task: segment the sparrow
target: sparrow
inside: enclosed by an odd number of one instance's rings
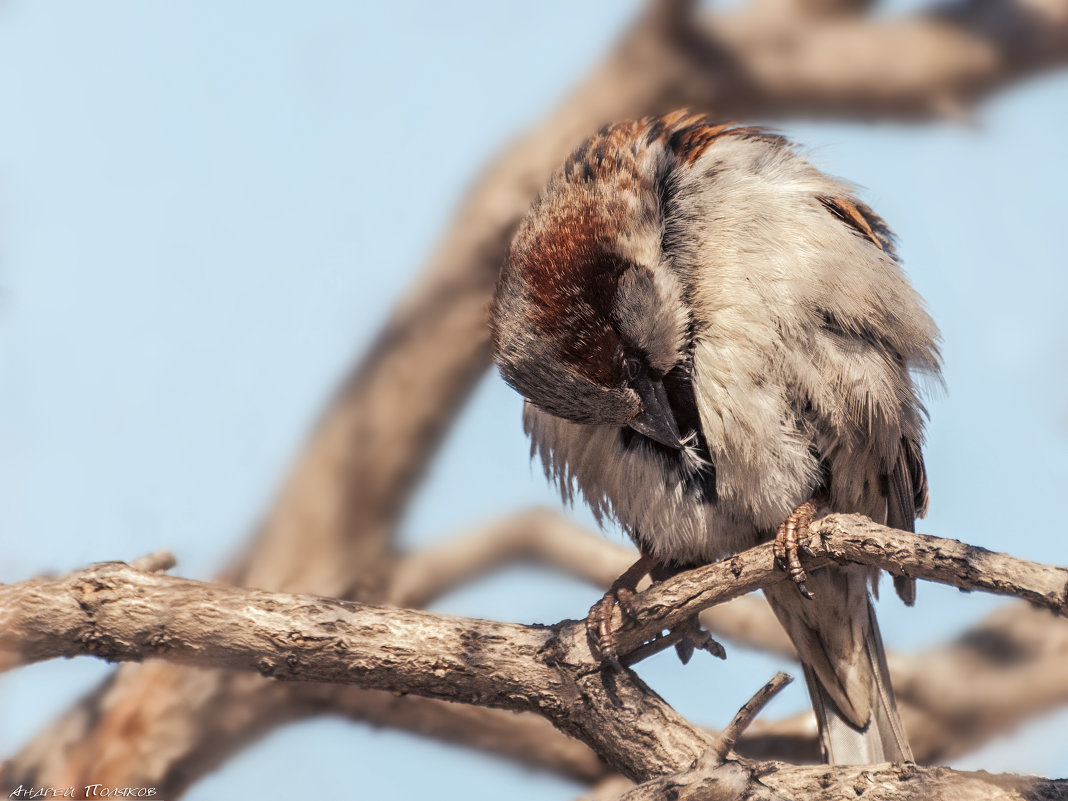
[[[525,397],[523,420],[533,451],[569,503],[580,492],[599,521],[614,519],[633,540],[643,557],[620,581],[632,588],[646,571],[655,577],[724,558],[769,540],[794,582],[781,581],[763,591],[799,654],[815,711],[825,760],[841,764],[911,761],[912,755],[895,703],[871,598],[879,573],[863,566],[829,566],[806,574],[799,559],[814,519],[827,512],[860,513],[889,526],[911,530],[927,508],[928,490],[921,449],[926,415],[918,389],[923,374],[939,377],[938,330],[897,262],[891,229],[843,182],[818,171],[784,137],[756,127],[714,123],[698,113],[679,112],[609,125],[577,147],[536,198],[516,232],[498,280],[490,315],[494,359],[504,379]],[[911,605],[915,584],[908,578],[894,578],[900,595]],[[602,654],[611,658],[611,638],[601,637]]]

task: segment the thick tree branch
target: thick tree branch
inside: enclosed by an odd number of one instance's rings
[[[711,736],[684,721],[632,673],[605,671],[591,654],[584,622],[566,621],[551,627],[498,623],[308,596],[296,596],[203,583],[138,570],[122,563],[104,563],[62,578],[42,578],[0,588],[0,659],[8,667],[52,657],[91,654],[118,661],[160,657],[176,663],[251,671],[279,679],[341,683],[517,711],[537,711],[560,729],[582,740],[617,770],[636,780],[674,771],[716,745]],[[1066,571],[976,549],[954,541],[888,529],[856,516],[832,516],[817,524],[820,542],[813,542],[817,562],[830,558],[889,567],[959,586],[1019,594],[1063,611],[1063,598],[1043,589],[1063,580]],[[633,629],[658,631],[707,604],[735,596],[741,587],[784,580],[782,571],[760,567],[772,559],[769,546],[756,547],[720,564],[689,571],[635,597]],[[665,598],[682,598],[682,612],[666,603]],[[983,564],[987,571],[978,574],[967,559]]]
[[[686,722],[632,673],[606,674],[588,652],[583,624],[568,621],[553,627],[497,623],[323,598],[242,589],[141,572],[122,563],[104,563],[60,579],[44,578],[0,588],[0,654],[6,667],[51,657],[90,654],[108,659],[134,661],[157,656],[179,664],[253,671],[276,679],[343,683],[518,711],[536,711],[562,730],[584,741],[618,770],[634,778],[651,776],[692,759],[712,742],[712,736]]]
[[[576,623],[539,627],[481,621],[326,599],[231,588],[143,572],[121,563],[105,563],[63,578],[34,580],[0,588],[0,648],[8,664],[53,655],[95,654],[106,658],[133,659],[154,655],[189,664],[254,670],[285,680],[337,681],[512,709],[533,709],[599,750],[615,767],[635,779],[648,781],[625,794],[624,799],[707,799],[838,798],[846,787],[873,799],[909,797],[938,798],[1068,798],[1068,783],[1026,778],[959,773],[945,769],[887,765],[862,768],[803,767],[720,759],[732,746],[722,737],[716,740],[686,724],[630,674],[607,673],[592,665]],[[740,715],[739,731],[752,716]],[[696,759],[695,767],[678,773]]]
[[[490,651],[493,663],[508,666],[507,654],[493,651],[505,639],[515,651],[547,649],[547,637],[569,642],[583,640],[582,623],[566,621],[551,628],[473,621],[310,596],[289,596],[199,582],[146,572],[122,563],[104,563],[64,578],[39,578],[0,588],[0,651],[6,668],[43,659],[88,653],[126,662],[166,654],[171,661],[255,669],[267,676],[320,681],[343,680],[322,663],[305,662],[329,644],[357,666],[369,665],[374,670],[420,672],[412,663],[436,645],[423,639],[437,624],[436,639],[466,639],[475,651]],[[978,589],[1019,597],[1063,615],[1067,613],[1068,571],[946,539],[891,529],[857,515],[830,515],[814,524],[812,570],[831,561],[864,564],[972,590]],[[774,565],[770,542],[714,564],[688,571],[636,595],[627,621],[615,631],[620,652],[625,654],[707,607],[785,579],[785,573]],[[392,657],[376,661],[372,655],[398,638],[411,644],[406,668]],[[444,697],[433,676],[423,676],[412,686],[382,685],[386,689]],[[506,669],[497,676],[506,682],[489,691],[489,697],[510,697],[517,679]],[[217,643],[240,643],[238,651],[201,650],[205,630],[217,637]],[[449,667],[451,691],[464,671],[460,663]],[[348,627],[334,638],[329,634],[335,625]],[[362,686],[377,687],[373,676],[361,680]],[[485,705],[521,708],[490,700]],[[169,624],[160,628],[163,613]],[[288,635],[276,634],[288,625]]]
[[[884,764],[871,766],[800,766],[774,762],[754,762],[739,759],[712,766],[699,766],[676,775],[652,779],[618,796],[619,801],[786,801],[803,798],[807,801],[839,801],[846,798],[860,798],[866,801],[1024,801],[1062,801],[1068,798],[1068,781],[1006,774],[955,771],[947,768]]]
[[[890,663],[899,704],[916,758],[922,764],[940,763],[969,753],[995,738],[1011,732],[1030,719],[1068,703],[1068,621],[1022,602],[999,609],[952,641],[916,654],[891,654]],[[341,686],[287,685],[288,689],[315,696],[318,710],[349,714],[354,718],[465,744],[587,781],[603,779],[607,767],[585,745],[562,734],[533,714],[500,712]],[[746,757],[812,763],[820,758],[811,711],[780,720],[757,720],[743,735],[737,749]],[[742,601],[742,630],[751,628],[750,617],[763,628],[763,616],[771,613],[758,595],[749,595],[702,612],[703,621],[709,612],[729,612]],[[773,617],[767,625],[778,627]]]

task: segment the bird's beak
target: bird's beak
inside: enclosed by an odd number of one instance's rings
[[[677,424],[670,406],[665,388],[662,381],[645,373],[637,377],[632,384],[642,403],[642,413],[634,420],[629,423],[630,427],[639,433],[670,448],[679,449],[683,448]]]

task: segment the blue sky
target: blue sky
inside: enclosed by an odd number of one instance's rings
[[[365,5],[329,1],[301,7],[278,2],[51,4],[12,0],[0,6],[0,514],[0,582],[170,547],[183,575],[207,579],[242,542],[329,394],[425,259],[463,191],[489,155],[540,115],[588,68],[634,12],[637,3]],[[786,124],[822,167],[866,187],[862,195],[896,228],[907,268],[943,330],[948,391],[932,399],[928,459],[934,503],[924,530],[1051,563],[1068,564],[1068,541],[1055,526],[1068,473],[1068,283],[1063,244],[1068,74],[1029,82],[981,107],[973,124],[898,125]],[[578,789],[567,782],[450,748],[340,721],[317,720],[276,732],[196,787],[188,798],[334,796],[572,798]],[[447,442],[404,524],[405,543],[425,542],[512,508],[557,500],[527,460],[516,396],[494,375],[486,379]],[[778,665],[735,649],[726,663],[698,659],[684,670],[669,658],[653,660],[642,672],[682,711],[702,723],[721,724]],[[532,568],[517,568],[441,601],[441,610],[527,622],[580,616],[598,592]],[[34,665],[0,679],[0,754],[8,753],[109,669],[90,659]],[[915,651],[947,637],[999,603],[993,598],[922,585],[916,611],[884,599],[879,612],[889,647]],[[1068,715],[1061,711],[960,764],[1068,775]],[[792,687],[767,712],[785,715],[806,704],[802,687]]]

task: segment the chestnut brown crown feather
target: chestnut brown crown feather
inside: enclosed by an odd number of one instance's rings
[[[689,320],[683,289],[664,260],[662,207],[664,194],[671,191],[671,170],[691,163],[720,136],[765,136],[755,129],[710,124],[703,116],[679,112],[608,126],[578,147],[539,195],[519,228],[501,273],[491,312],[494,354],[504,379],[540,409],[574,422],[642,426],[641,420],[663,393],[658,382],[686,356]],[[660,414],[654,440],[678,440],[671,415]]]

